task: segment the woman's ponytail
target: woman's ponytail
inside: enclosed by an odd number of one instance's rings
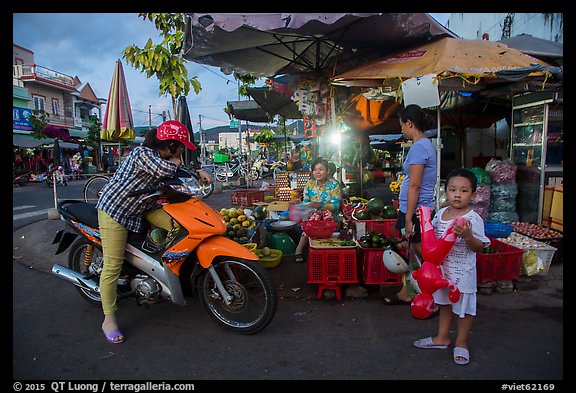
[[[414,104],[410,104],[400,111],[399,116],[401,121],[404,123],[410,120],[414,123],[415,127],[422,132],[434,128],[435,124],[435,120],[430,114],[425,111],[418,105]]]

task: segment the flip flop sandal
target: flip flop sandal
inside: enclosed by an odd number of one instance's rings
[[[406,301],[399,299],[397,295],[395,294],[391,294],[393,295],[388,295],[384,297],[383,301],[385,305],[410,305],[412,301]]]
[[[302,254],[299,254],[295,255],[295,257],[294,262],[297,263],[304,263],[304,258]]]
[[[454,347],[453,354],[454,361],[456,364],[463,365],[467,365],[469,362],[470,357],[468,349],[460,347]]]
[[[434,343],[432,337],[427,337],[415,341],[414,340],[413,345],[419,348],[426,349],[447,349],[449,345],[439,345]]]
[[[123,335],[119,329],[116,329],[112,331],[107,333],[103,331],[104,334],[107,341],[112,344],[119,344],[124,342],[125,340]]]

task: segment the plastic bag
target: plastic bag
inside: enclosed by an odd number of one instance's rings
[[[492,183],[490,187],[491,192],[490,203],[490,212],[516,212],[516,198],[518,191],[517,183],[513,182],[514,183]]]
[[[489,210],[489,205],[483,204],[470,203],[469,205],[472,210],[473,210],[484,219],[487,219],[489,216],[490,208]]]
[[[515,182],[516,178],[517,167],[510,159],[502,160],[498,160],[493,158],[487,163],[485,168],[489,175],[493,183],[502,183]]]
[[[489,184],[491,183],[491,179],[489,173],[485,169],[478,167],[472,167],[467,169],[474,174],[476,176],[478,185],[485,184]]]
[[[510,223],[519,221],[519,217],[517,213],[515,211],[501,212],[495,212],[491,211],[489,214],[489,220],[492,221],[499,223],[509,224]]]
[[[266,191],[270,189],[270,184],[265,181],[263,181],[259,190],[263,190]]]
[[[491,199],[491,186],[488,184],[480,184],[479,186],[478,184],[476,191],[476,195],[473,200],[474,205],[475,204],[489,204]]]
[[[310,203],[302,203],[298,204],[290,204],[289,209],[289,219],[294,222],[299,223],[304,220],[308,219],[310,214],[314,209],[310,207]]]

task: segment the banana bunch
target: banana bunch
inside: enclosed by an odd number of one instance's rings
[[[405,176],[403,173],[401,176],[399,176],[397,180],[390,183],[389,187],[391,191],[397,194],[400,192],[400,188]]]

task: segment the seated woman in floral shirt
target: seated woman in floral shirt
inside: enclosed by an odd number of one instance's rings
[[[313,179],[309,180],[304,188],[303,195],[303,202],[308,204],[309,207],[318,210],[327,210],[331,212],[334,217],[338,214],[341,200],[341,193],[340,184],[332,176],[329,169],[329,165],[328,161],[322,158],[316,158],[312,163],[311,167]],[[308,243],[308,236],[303,232],[295,252],[295,262],[300,263],[304,262],[303,253],[304,248]]]

